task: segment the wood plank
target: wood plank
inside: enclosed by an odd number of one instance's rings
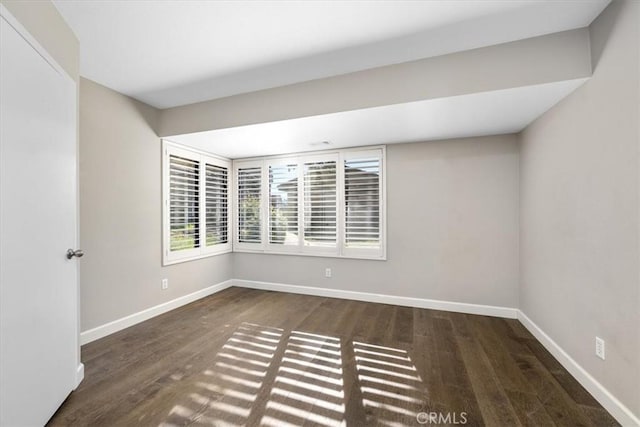
[[[464,411],[468,425],[616,425],[613,419],[528,332],[510,320],[337,299],[236,288],[231,288],[82,347],[87,377],[49,422],[51,426],[86,425],[106,426],[233,425],[378,425],[391,424],[416,425],[415,414],[425,412],[459,417]]]
[[[591,426],[592,424],[584,415],[582,411],[560,385],[555,380],[553,376],[535,356],[525,356],[517,355],[516,357],[519,367],[531,385],[543,406],[556,425],[561,426]]]
[[[515,426],[522,425],[519,420],[512,405],[507,396],[485,352],[478,342],[472,339],[468,339],[463,337],[456,337],[468,379],[471,384],[473,392],[479,407],[483,420],[486,425],[506,425]]]
[[[552,419],[547,413],[543,406],[535,394],[528,393],[512,390],[505,390],[506,393],[515,410],[519,420],[525,426],[532,426],[549,427],[556,426]]]
[[[508,350],[508,346],[504,345],[505,339],[500,339],[493,326],[498,320],[482,316],[470,316],[470,320],[477,339],[484,351],[495,373],[503,388],[508,390],[519,391],[525,393],[533,393],[531,386],[520,370],[517,364]]]
[[[549,352],[544,347],[541,343],[534,339],[527,340],[527,345],[531,353],[535,355],[538,359],[572,399],[576,403],[581,405],[599,408],[600,404],[588,392],[579,382],[575,380]]]

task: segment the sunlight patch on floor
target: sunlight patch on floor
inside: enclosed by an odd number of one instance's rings
[[[176,404],[171,410],[164,426],[194,423],[226,426],[251,424],[275,427],[299,426],[305,423],[329,427],[346,425],[346,410],[349,403],[345,391],[345,374],[349,375],[351,387],[357,390],[355,404],[365,409],[368,422],[391,426],[414,422],[416,415],[424,405],[426,391],[407,350],[356,341],[344,343],[337,337],[300,331],[287,332],[282,329],[246,322],[237,327],[213,359],[211,367],[201,373],[203,380],[194,383],[200,390],[189,394],[191,405]],[[351,361],[346,364],[345,357]]]

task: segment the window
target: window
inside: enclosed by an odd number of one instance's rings
[[[335,160],[316,160],[304,163],[304,213],[303,217],[304,237],[304,245],[308,247],[327,248],[337,248],[337,186],[337,169]]]
[[[164,178],[163,192],[164,220],[164,265],[231,251],[231,243],[229,237],[229,176],[230,162],[181,147],[164,140],[163,172]]]
[[[385,239],[384,147],[329,151],[289,156],[276,156],[232,161],[164,140],[163,145],[163,264],[167,265],[227,252],[236,251],[376,259],[386,259]]]
[[[237,192],[238,232],[237,239],[238,243],[260,244],[262,241],[262,221],[261,214],[262,210],[261,206],[262,194],[262,166],[248,166],[239,168],[237,172]]]
[[[205,216],[206,236],[205,245],[208,247],[228,243],[228,167],[225,167],[205,162],[205,167],[206,183],[205,190],[206,194],[205,199]]]
[[[172,153],[169,157],[169,207],[170,251],[185,251],[199,247],[200,240],[199,211],[200,202],[199,185],[200,174],[199,169],[199,162]]]
[[[269,170],[269,244],[284,250],[291,247],[299,246],[300,240],[298,215],[299,207],[299,201],[298,166],[296,163],[286,162],[282,164],[271,164],[268,166]]]
[[[384,192],[384,147],[364,150],[344,150],[297,156],[286,156],[234,161],[237,201],[235,250],[271,253],[294,253],[304,255],[383,259],[386,255],[384,236],[385,207]]]
[[[344,199],[345,205],[345,229],[344,242],[345,250],[356,252],[363,250],[379,248],[381,243],[381,223],[380,219],[381,213],[381,159],[377,152],[357,153],[355,157],[346,156],[344,163],[345,182],[344,187],[345,195]]]

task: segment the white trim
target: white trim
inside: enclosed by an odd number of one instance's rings
[[[307,256],[314,257],[349,259],[374,260],[375,261],[387,261],[386,257],[368,255],[366,254],[336,255],[335,252],[302,252],[299,248],[288,250],[283,250],[279,251],[273,250],[249,249],[234,247],[233,252],[236,253],[249,253],[267,255]]]
[[[85,368],[83,363],[79,363],[76,373],[76,384],[74,389],[78,389],[77,388],[83,380],[84,378],[84,372]]]
[[[529,331],[578,382],[623,426],[640,426],[640,418],[636,415],[620,401],[571,357],[567,352],[550,337],[522,311],[518,310],[518,319]]]
[[[201,259],[232,253],[233,249],[231,248],[226,249],[214,252],[206,252],[200,255],[191,256],[187,258],[181,258],[173,260],[163,262],[163,267],[169,266],[173,265]]]
[[[255,289],[336,298],[410,307],[432,309],[471,314],[475,314],[506,318],[516,319],[518,310],[514,308],[455,302],[418,298],[369,293],[324,288],[257,281],[234,279],[231,286]]]
[[[97,327],[80,333],[80,338],[81,346],[139,323],[187,304],[226,289],[233,285],[233,280],[228,280],[223,282],[161,304],[124,317]]]
[[[211,152],[198,149],[181,143],[175,142],[170,139],[165,138],[161,138],[161,141],[168,146],[171,146],[180,149],[192,152],[196,154],[217,159],[222,161],[231,163],[232,159],[222,156],[216,154]]]

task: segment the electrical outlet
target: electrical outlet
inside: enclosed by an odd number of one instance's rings
[[[595,340],[596,346],[596,351],[595,349],[596,356],[602,359],[603,360],[605,360],[605,341],[602,339],[596,336]]]
[[[161,284],[161,289],[164,290],[168,289],[168,279],[164,278],[166,279],[162,279]]]
[[[332,276],[332,272],[331,268],[326,268],[325,271],[325,277],[327,278],[331,278]]]

